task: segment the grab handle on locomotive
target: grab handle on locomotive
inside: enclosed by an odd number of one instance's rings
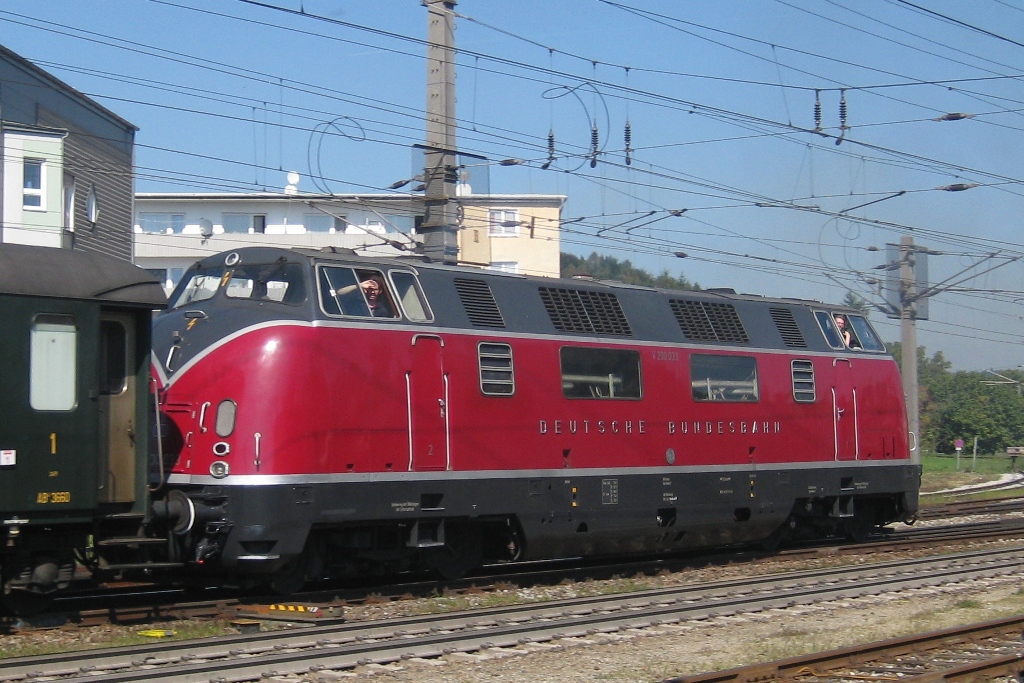
[[[208,401],[202,404],[200,412],[199,423],[201,433],[205,433],[209,430],[204,425],[207,408],[213,404]]]

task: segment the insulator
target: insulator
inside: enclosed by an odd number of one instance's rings
[[[627,166],[631,165],[631,126],[628,119],[625,124],[624,131],[625,153],[625,162]]]
[[[554,160],[555,154],[555,136],[552,128],[549,132],[547,141],[548,151],[548,161],[551,162]]]
[[[815,95],[814,114],[815,132],[819,132],[822,127],[822,111],[820,99],[820,91],[816,90]]]
[[[840,106],[839,104],[840,126],[844,131],[847,127],[847,104],[845,98],[845,90],[843,90],[841,95]]]
[[[591,138],[591,154],[590,167],[595,168],[597,164],[597,157],[599,146],[599,131],[596,122],[592,125]]]

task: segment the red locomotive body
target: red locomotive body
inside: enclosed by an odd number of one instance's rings
[[[791,533],[864,535],[871,527],[914,516],[921,469],[911,459],[898,368],[862,315],[812,302],[768,299],[725,292],[677,292],[582,280],[547,280],[436,265],[410,259],[374,260],[343,253],[249,248],[204,259],[188,272],[154,330],[154,374],[159,385],[164,474],[155,509],[174,527],[180,560],[242,574],[267,574],[284,590],[314,576],[426,566],[452,577],[485,560],[667,551],[751,541],[771,543]],[[832,321],[837,314],[849,320],[854,336],[847,344]]]

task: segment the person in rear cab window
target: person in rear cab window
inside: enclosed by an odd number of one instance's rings
[[[382,277],[378,275],[373,275],[359,283],[365,295],[372,317],[394,317],[394,313],[388,300]]]
[[[852,336],[850,331],[846,326],[846,321],[843,315],[836,315],[834,318],[835,323],[839,331],[845,345],[848,347],[852,346]]]

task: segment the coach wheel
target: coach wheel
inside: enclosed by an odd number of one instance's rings
[[[24,590],[17,589],[0,596],[0,614],[7,614],[22,617],[30,617],[46,611],[52,604],[54,597],[53,593],[42,594]]]
[[[462,578],[481,564],[483,555],[481,539],[479,530],[471,525],[459,525],[448,523],[446,529],[446,542],[442,547],[427,549],[424,560],[427,566],[445,580],[456,580]]]

